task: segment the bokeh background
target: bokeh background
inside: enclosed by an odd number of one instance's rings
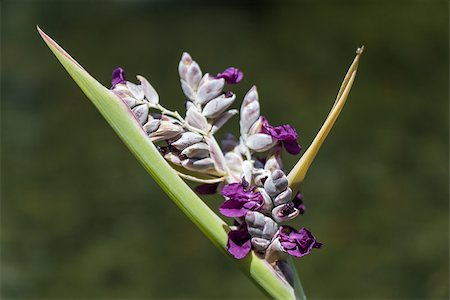
[[[357,47],[364,44],[366,48],[355,84],[346,107],[312,167],[303,188],[308,212],[293,223],[296,227],[307,226],[326,247],[296,262],[307,295],[313,299],[416,299],[420,298],[447,299],[449,295],[448,108],[448,1],[348,1],[344,2],[282,1],[201,2],[195,1],[9,1],[1,1],[1,293],[4,299],[145,299],[168,298],[211,299],[253,299],[266,297],[222,255],[176,207],[141,167],[58,63],[35,31],[37,23],[105,85],[109,85],[110,73],[116,66],[123,66],[131,79],[136,73],[146,76],[156,88],[167,108],[182,109],[184,98],[178,83],[177,64],[183,50],[190,52],[206,72],[216,73],[231,65],[244,70],[245,80],[235,89],[240,99],[253,83],[258,86],[263,113],[275,124],[291,123],[299,130],[301,143],[306,147],[313,138],[327,114]],[[216,211],[221,198],[204,199]],[[285,157],[288,170],[294,164],[294,157]]]

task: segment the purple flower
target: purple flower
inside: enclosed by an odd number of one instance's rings
[[[114,70],[112,74],[112,85],[111,89],[114,89],[117,84],[123,83],[126,81],[125,76],[124,70],[120,67],[119,67],[115,69]]]
[[[282,226],[279,231],[279,236],[281,245],[285,251],[291,255],[298,257],[301,257],[309,254],[312,248],[322,248],[322,243],[317,242],[315,238],[309,230],[305,228],[301,228],[298,232],[293,228],[289,226]]]
[[[295,155],[299,154],[301,150],[300,146],[297,142],[298,135],[294,127],[290,125],[283,125],[274,127],[270,125],[265,117],[261,116],[262,123],[262,127],[261,132],[267,134],[271,136],[275,139],[283,143],[283,145],[288,153]]]
[[[255,211],[259,209],[263,206],[264,202],[263,198],[259,192],[254,192],[250,190],[245,190],[241,183],[235,183],[226,185],[222,189],[222,195],[228,198],[220,207],[219,210],[222,215],[229,217],[244,217],[248,211]]]
[[[195,192],[200,195],[211,195],[216,193],[219,183],[215,183],[213,184],[203,184],[199,185],[194,188]]]
[[[247,230],[245,223],[235,230],[228,232],[228,236],[227,249],[230,254],[237,259],[241,259],[245,257],[249,253],[251,249],[251,237]]]
[[[300,214],[304,214],[306,209],[304,204],[302,200],[302,196],[300,192],[297,192],[297,193],[292,201],[294,205],[294,207],[298,209],[300,213]]]
[[[223,78],[227,84],[236,84],[240,82],[243,78],[243,71],[242,73],[239,69],[232,67],[228,67],[224,72],[220,73],[217,74],[216,78],[218,79]]]

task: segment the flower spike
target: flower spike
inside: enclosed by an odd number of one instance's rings
[[[341,86],[334,104],[330,112],[321,128],[308,149],[305,152],[288,175],[289,186],[295,191],[297,191],[299,186],[303,181],[309,168],[318,152],[321,146],[331,130],[341,111],[347,99],[355,78],[359,61],[365,47],[363,46],[357,49],[356,56],[345,77]]]
[[[215,76],[202,72],[198,63],[187,53],[183,53],[178,66],[181,87],[185,95],[185,112],[172,111],[164,107],[157,92],[150,82],[142,76],[137,76],[138,84],[126,80],[123,68],[116,68],[113,72],[111,89],[106,88],[93,78],[72,58],[49,37],[38,28],[39,32],[47,44],[69,73],[147,170],[188,217],[225,253],[239,260],[242,269],[274,299],[305,299],[304,293],[289,256],[301,257],[322,246],[307,228],[298,230],[283,224],[304,213],[305,208],[301,194],[295,190],[294,185],[302,182],[307,170],[342,109],[354,80],[362,48],[357,51],[357,55],[342,84],[335,102],[324,124],[310,147],[288,176],[283,169],[282,148],[294,156],[301,151],[295,128],[289,125],[273,126],[260,113],[259,99],[256,87],[252,87],[245,97],[240,110],[240,136],[226,135],[219,146],[215,134],[238,110],[230,108],[237,96],[225,84],[236,84],[242,80],[243,74],[239,69],[231,67]],[[181,179],[201,183],[194,190],[199,194],[204,195],[219,192],[226,198],[218,210],[223,216],[232,218],[233,225],[226,225]]]

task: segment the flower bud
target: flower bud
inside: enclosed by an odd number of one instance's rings
[[[293,219],[299,215],[299,210],[295,208],[293,203],[292,202],[288,202],[288,203],[275,207],[272,211],[272,216],[275,221],[279,223],[281,222],[285,222]]]
[[[258,118],[253,124],[250,128],[248,134],[250,136],[261,132],[262,124],[261,118]]]
[[[265,180],[269,177],[271,173],[269,171],[259,168],[253,170],[255,171],[253,172],[255,184],[258,186],[264,186],[264,184]]]
[[[154,115],[155,118],[159,118],[163,121],[167,121],[177,125],[180,125],[181,127],[181,124],[179,120],[175,118],[170,116],[164,115],[158,114],[160,115]]]
[[[187,71],[189,67],[192,63],[193,61],[191,56],[186,52],[184,52],[179,63],[178,69],[180,78],[184,80],[186,80],[186,77]]]
[[[209,148],[209,154],[211,158],[214,162],[214,164],[216,171],[220,174],[225,174],[225,167],[223,159],[223,154],[219,146],[215,140],[216,139],[209,137],[211,136],[205,136],[205,141]]]
[[[196,108],[192,107],[187,111],[186,116],[186,122],[190,125],[201,130],[206,131],[208,130],[208,124],[206,118],[199,112],[198,112]]]
[[[196,108],[195,107],[195,104],[191,101],[187,100],[185,104],[186,108],[186,112],[187,111],[192,107]]]
[[[143,104],[137,106],[132,109],[132,112],[140,124],[142,125],[146,123],[148,119],[149,108],[147,104]]]
[[[271,175],[265,182],[264,184],[264,188],[268,194],[272,197],[274,197],[286,189],[288,185],[288,181],[286,175],[280,170],[275,170]]]
[[[270,218],[265,216],[261,213],[254,211],[248,211],[245,217],[246,224],[247,222],[248,231],[252,237],[257,237],[266,239],[271,240],[272,238],[278,230],[278,225]]]
[[[244,98],[243,102],[241,106],[240,117],[240,127],[241,135],[247,135],[251,126],[256,122],[260,115],[260,107],[258,99],[258,94],[255,86],[253,86],[247,93]]]
[[[261,228],[264,226],[265,222],[264,218],[266,217],[261,213],[252,211],[250,211],[246,214],[245,219],[245,220],[248,226],[255,228]]]
[[[150,83],[142,76],[138,75],[137,78],[140,81],[143,92],[148,102],[154,105],[158,104],[159,102],[159,96],[156,91]]]
[[[180,80],[182,90],[186,97],[191,100],[194,101],[195,99],[196,92],[191,88],[185,80]]]
[[[271,243],[267,249],[265,254],[265,258],[270,264],[274,264],[275,263],[279,260],[284,260],[287,256],[287,254],[284,249],[281,245],[279,238],[275,238]]]
[[[225,112],[220,115],[215,119],[211,130],[212,134],[215,134],[229,119],[238,113],[239,112],[235,109],[232,109]]]
[[[263,152],[268,150],[273,147],[276,143],[277,141],[273,139],[270,135],[260,133],[249,136],[246,141],[246,145],[251,149],[257,152]]]
[[[225,155],[225,161],[229,169],[232,173],[236,173],[238,175],[235,177],[239,178],[242,168],[243,161],[242,156],[237,154],[233,152],[227,152]]]
[[[271,212],[274,206],[273,202],[271,198],[263,188],[257,188],[257,190],[262,196],[264,200],[264,204],[262,208],[263,208],[264,212]]]
[[[205,117],[210,118],[215,118],[217,117],[227,109],[234,101],[236,97],[234,93],[227,94],[227,93],[219,96],[208,102],[203,109],[202,113]]]
[[[200,68],[198,64],[194,61],[193,61],[188,68],[186,75],[185,80],[194,91],[197,90],[198,87],[202,77],[202,73]]]
[[[200,68],[198,64],[194,61],[188,53],[184,52],[180,61],[178,68],[180,79],[184,80],[192,89],[196,90],[200,81],[202,77],[202,73]]]
[[[180,77],[181,84],[183,91],[188,98],[195,101],[196,90],[197,91],[199,83],[202,77],[202,73],[200,68],[198,64],[193,60],[189,54],[185,52],[183,54],[179,64],[178,69]]]
[[[203,105],[220,94],[221,93],[225,83],[224,79],[216,79],[208,74],[205,74],[201,80],[198,89],[195,101],[199,104]]]
[[[186,156],[189,158],[204,158],[208,156],[209,154],[209,146],[205,143],[198,143],[185,148],[181,153],[181,154]]]
[[[144,125],[143,126],[144,129],[147,133],[148,134],[155,132],[158,128],[160,124],[160,120],[158,119],[151,119]]]
[[[131,108],[137,105],[137,99],[133,97],[133,96],[129,90],[126,85],[121,83],[122,84],[117,84],[112,90],[127,106]]]
[[[126,84],[127,87],[133,97],[139,101],[144,99],[144,93],[143,89],[141,85],[137,85],[133,83],[127,81]]]
[[[242,167],[241,178],[244,178],[247,183],[250,184],[252,183],[252,179],[253,163],[254,163],[253,161],[245,160],[244,162],[243,160]]]
[[[136,106],[138,101],[134,98],[129,96],[123,96],[123,97],[119,95],[119,96],[124,103],[129,107],[131,108],[135,106]]]
[[[273,202],[274,206],[278,206],[289,202],[291,200],[292,196],[292,191],[288,186],[288,188],[276,196],[273,200]]]
[[[270,241],[262,238],[253,237],[251,240],[251,243],[255,251],[261,253],[265,252],[265,251],[270,244]]]
[[[183,132],[183,128],[180,126],[169,121],[161,120],[158,130],[150,134],[150,137],[152,142],[156,142],[173,138],[179,134]]]
[[[172,143],[170,144],[173,146],[177,149],[179,150],[183,150],[188,147],[196,143],[199,143],[204,138],[199,134],[191,132],[187,131],[189,132],[184,132],[179,139]]]
[[[210,170],[214,168],[214,161],[210,158],[204,158],[202,159],[187,159],[183,161],[182,162],[182,166],[187,169],[191,171],[201,172],[205,172]]]
[[[274,155],[273,153],[267,160],[265,164],[264,169],[265,169],[271,172],[274,172],[275,170],[282,169],[283,166],[281,158],[281,149],[277,146],[274,151]]]
[[[169,152],[164,155],[164,158],[168,161],[178,166],[181,166],[182,164],[182,163],[178,155],[172,154],[174,153]]]

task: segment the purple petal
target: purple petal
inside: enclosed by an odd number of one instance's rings
[[[309,230],[305,228],[302,228],[298,231],[291,227],[287,226],[281,226],[279,232],[280,242],[285,251],[291,255],[298,257],[301,257],[309,254],[312,248],[318,248],[323,247],[321,243],[317,242],[315,238]]]
[[[295,249],[296,245],[296,243],[290,242],[283,242],[282,245],[285,250]]]
[[[240,201],[231,199],[226,201],[220,206],[219,211],[221,214],[227,217],[244,217],[249,210],[248,208],[244,207],[245,202]]]
[[[315,241],[315,244],[314,242],[313,248],[322,248],[323,244],[324,243],[322,243]]]
[[[216,193],[219,183],[215,183],[213,184],[203,184],[199,185],[194,188],[195,192],[200,195],[211,195]]]
[[[235,199],[251,201],[259,201],[259,198],[261,198],[261,195],[250,190],[246,191],[242,183],[232,183],[234,184],[229,184],[224,186],[221,191],[222,195],[226,197],[231,199]]]
[[[283,145],[288,153],[293,154],[291,155],[296,155],[300,153],[301,151],[301,146],[295,141],[285,141],[284,140]]]
[[[249,211],[255,211],[259,209],[263,206],[264,202],[263,198],[259,192],[254,192],[250,190],[246,191],[241,183],[235,183],[226,185],[222,189],[222,195],[228,199],[220,206],[219,210],[222,215],[229,217],[243,217]]]
[[[250,211],[257,211],[263,206],[264,202],[263,198],[259,194],[259,197],[254,200],[250,200],[242,198],[233,199],[225,200],[219,208],[219,212],[223,215],[229,217],[243,217]]]
[[[300,192],[297,192],[297,193],[292,201],[294,203],[294,207],[298,209],[300,213],[300,214],[304,214],[306,209],[304,204],[302,200],[302,196]]]
[[[294,127],[290,125],[283,125],[274,127],[268,123],[267,119],[263,116],[261,116],[262,125],[261,132],[267,134],[271,136],[275,139],[283,143],[288,153],[295,155],[301,152],[301,148],[297,141],[298,136]]]
[[[236,84],[240,82],[243,78],[243,71],[242,73],[239,69],[232,67],[228,68],[223,72],[221,73],[218,73],[216,77],[217,79],[222,78],[224,79],[226,83],[231,84]]]
[[[246,228],[241,228],[241,229],[229,232],[228,235],[227,249],[230,254],[237,259],[241,259],[245,257],[249,253],[251,249],[251,237]]]
[[[262,133],[265,133],[270,135],[274,138],[278,140],[283,141],[288,140],[295,141],[298,137],[295,129],[290,125],[283,125],[275,127],[269,124],[267,120],[264,116],[261,116],[262,124]]]
[[[248,201],[243,204],[243,208],[247,209],[247,211],[254,211],[258,210],[262,206],[260,202],[256,201]]]
[[[233,183],[224,186],[221,192],[223,196],[230,198],[235,198],[242,193],[246,191],[244,190],[243,186],[239,183]]]
[[[111,89],[115,89],[113,88],[118,84],[122,83],[126,81],[125,76],[124,70],[120,67],[119,67],[115,69],[114,69],[112,73],[112,85]]]

